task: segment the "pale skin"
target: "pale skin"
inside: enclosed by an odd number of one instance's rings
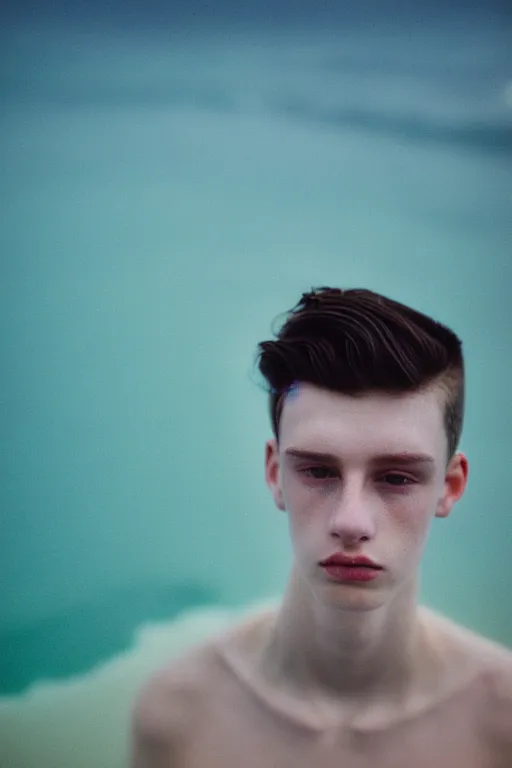
[[[265,446],[265,477],[277,508],[288,516],[294,563],[280,608],[263,612],[192,649],[153,676],[140,693],[133,713],[132,768],[409,768],[506,768],[512,767],[512,652],[417,604],[418,571],[432,520],[447,517],[467,487],[469,461],[460,451],[448,461],[446,435],[442,417],[443,391],[434,386],[420,393],[392,396],[376,393],[354,398],[303,384],[285,403],[281,418],[279,443],[270,439]],[[376,580],[360,583],[334,581],[318,563],[334,553],[366,555],[383,567]],[[298,451],[330,456],[299,455]]]

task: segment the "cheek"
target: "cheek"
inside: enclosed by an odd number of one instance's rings
[[[291,539],[298,549],[304,550],[311,546],[315,546],[314,541],[325,538],[326,532],[326,524],[323,525],[321,512],[315,504],[312,498],[309,503],[305,503],[304,497],[299,498],[288,495],[285,499],[288,521],[288,526]]]
[[[380,533],[387,542],[389,548],[398,553],[400,552],[405,556],[409,555],[413,557],[422,551],[428,537],[430,525],[433,516],[428,503],[424,500],[416,499],[412,502],[393,506],[381,528]]]
[[[293,481],[283,482],[282,487],[283,498],[290,520],[290,524],[295,528],[309,526],[320,517],[324,505],[327,498],[325,495],[322,503],[322,496],[319,489],[310,488]]]
[[[307,531],[312,531],[319,527],[319,515],[312,505],[308,507],[300,506],[291,502],[287,502],[287,507],[289,526],[290,529],[293,533],[298,534]]]

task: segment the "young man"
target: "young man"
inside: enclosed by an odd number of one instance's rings
[[[279,609],[258,614],[190,650],[151,678],[141,691],[133,711],[132,768],[474,768],[512,768],[512,652],[418,604],[418,569],[432,519],[446,517],[467,488],[468,461],[457,449],[462,429],[464,405],[464,367],[461,341],[452,331],[417,311],[371,291],[322,288],[303,295],[275,340],[260,344],[259,369],[270,386],[270,406],[274,437],[265,446],[265,477],[277,507],[288,515],[294,558],[288,586]],[[447,562],[447,577],[454,576]]]

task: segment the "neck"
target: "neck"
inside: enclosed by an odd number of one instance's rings
[[[409,691],[418,672],[420,656],[423,652],[421,630],[416,603],[417,585],[416,580],[407,585],[386,605],[370,610],[348,610],[322,602],[316,598],[298,574],[293,572],[265,653],[270,674],[298,690],[358,703],[379,698],[388,700],[401,698]]]

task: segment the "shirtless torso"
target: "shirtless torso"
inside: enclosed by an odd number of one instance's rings
[[[430,695],[420,697],[394,712],[376,705],[361,712],[315,710],[305,698],[290,695],[263,682],[256,671],[258,643],[276,616],[271,610],[253,616],[229,631],[194,648],[153,677],[141,692],[134,713],[132,768],[376,768],[512,768],[512,652],[478,636],[425,609],[423,619],[431,625],[436,652],[453,661],[453,676],[447,673],[445,684]]]

